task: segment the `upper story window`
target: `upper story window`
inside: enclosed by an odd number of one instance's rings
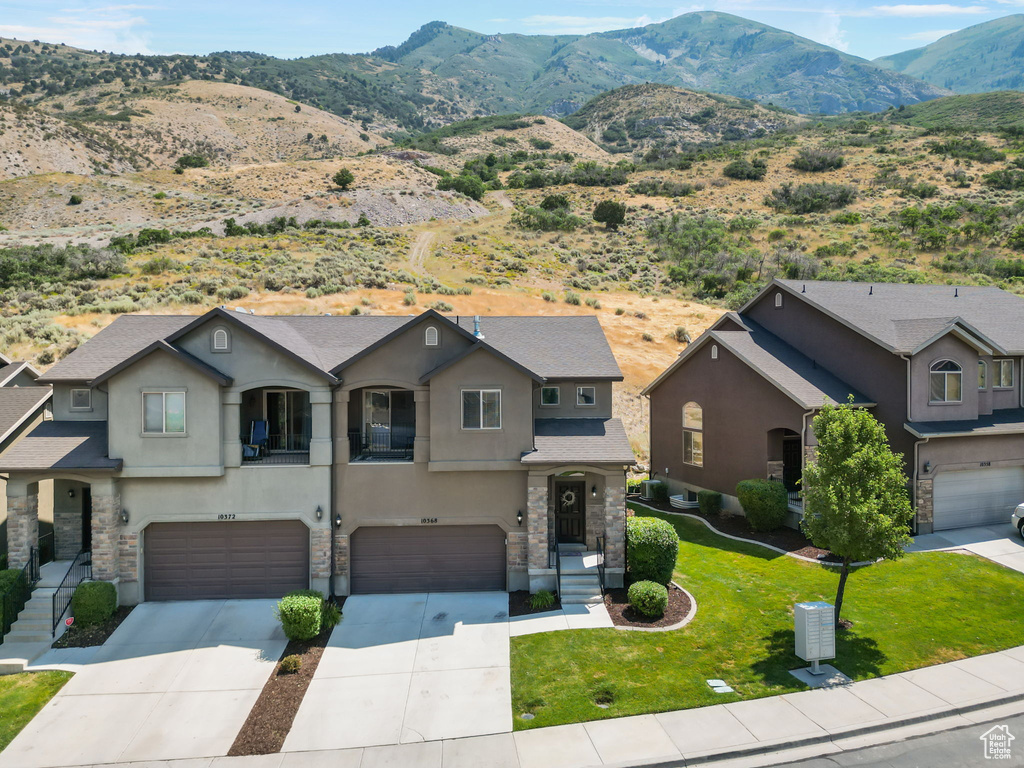
[[[1014,361],[1011,359],[998,359],[993,361],[993,388],[1012,388],[1014,385]]]
[[[462,391],[462,428],[467,430],[488,429],[501,429],[501,391],[497,389],[472,389]]]
[[[930,369],[930,403],[958,403],[962,401],[962,369],[960,365],[950,360],[943,360],[933,364]]]
[[[425,346],[439,346],[439,336],[437,327],[433,326],[428,326],[424,332],[424,342]]]
[[[783,296],[781,292],[776,292],[774,299],[774,304],[775,308],[783,308]]]
[[[985,390],[987,387],[987,378],[988,368],[987,363],[983,360],[979,360],[978,367],[978,390]]]
[[[688,402],[683,407],[682,419],[683,425],[682,441],[683,445],[683,460],[686,464],[703,467],[703,416],[702,409],[696,402]]]
[[[577,406],[596,406],[596,388],[592,386],[581,386],[577,388]]]
[[[185,392],[143,392],[143,432],[147,434],[185,434]]]
[[[92,408],[91,389],[85,388],[76,388],[71,390],[70,397],[70,409],[78,411],[91,410]]]
[[[543,406],[558,406],[560,403],[560,390],[558,386],[547,386],[541,388],[541,397],[540,404]]]
[[[230,352],[230,336],[228,331],[223,328],[217,328],[212,332],[211,347],[213,352]]]

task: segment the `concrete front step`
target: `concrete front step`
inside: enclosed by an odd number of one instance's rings
[[[596,605],[602,603],[603,599],[599,593],[595,595],[586,596],[580,595],[564,595],[561,599],[561,605]]]
[[[11,632],[4,637],[4,642],[0,646],[0,675],[14,674],[23,672],[25,667],[45,653],[50,647],[52,640],[48,634],[43,640],[29,641],[14,641],[11,637]]]

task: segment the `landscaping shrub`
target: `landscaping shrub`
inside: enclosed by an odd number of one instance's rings
[[[283,674],[294,674],[299,672],[302,664],[302,660],[300,656],[296,654],[286,656],[282,659],[279,668],[279,672]]]
[[[663,616],[667,607],[668,597],[668,591],[665,585],[646,580],[633,583],[629,588],[627,594],[630,605],[642,615],[652,618],[659,618]]]
[[[555,602],[555,595],[549,590],[542,589],[529,597],[529,604],[532,610],[544,610],[553,607]]]
[[[321,632],[323,613],[323,599],[322,595],[311,590],[303,590],[298,592],[286,595],[277,605],[277,614],[285,634],[289,640],[308,640],[317,636]]]
[[[659,518],[634,516],[627,519],[626,534],[628,571],[634,581],[653,581],[659,584],[666,584],[671,580],[679,548],[679,540],[675,530],[671,524]]]
[[[16,619],[17,615],[23,608],[30,594],[28,586],[20,569],[5,569],[0,571],[0,635],[7,631],[9,627]],[[6,566],[7,557],[3,555],[3,565]]]
[[[701,512],[707,515],[716,515],[721,513],[722,509],[722,494],[711,490],[700,490],[697,495],[699,508]]]
[[[668,488],[665,483],[659,482],[651,487],[651,500],[658,502],[668,502],[669,494]]]
[[[76,589],[73,595],[71,606],[76,623],[86,626],[103,623],[112,617],[117,607],[117,598],[116,589],[112,583],[103,581],[82,582]]]
[[[295,597],[304,598],[311,598],[320,601],[321,607],[321,629],[332,628],[340,622],[341,614],[337,606],[333,603],[325,600],[323,593],[318,590],[308,589],[301,589],[286,593],[285,598]]]
[[[737,496],[753,531],[772,531],[782,526],[788,511],[788,495],[784,485],[780,482],[763,479],[753,479],[739,482],[737,486]]]

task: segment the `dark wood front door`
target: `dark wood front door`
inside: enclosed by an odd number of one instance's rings
[[[799,490],[799,486],[802,475],[801,446],[801,441],[799,436],[790,437],[786,435],[783,439],[783,482],[788,492],[795,492]]]
[[[91,551],[92,525],[91,526],[92,511],[91,488],[87,487],[83,487],[81,494],[82,498],[82,513],[81,517],[82,521],[82,542],[81,551]]]
[[[554,499],[557,539],[561,543],[585,543],[585,484],[581,482],[560,482],[555,484],[555,499]]]

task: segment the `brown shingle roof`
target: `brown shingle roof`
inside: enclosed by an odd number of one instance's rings
[[[30,417],[39,410],[50,397],[53,391],[48,387],[0,387],[0,444],[5,440]]]
[[[565,464],[570,463],[631,465],[636,461],[621,421],[617,419],[570,418],[566,419],[535,419],[535,450],[522,455],[522,464]]]
[[[86,470],[90,469],[115,470],[121,468],[121,460],[107,458],[107,424],[103,421],[43,421],[5,452],[0,458],[0,471]]]

